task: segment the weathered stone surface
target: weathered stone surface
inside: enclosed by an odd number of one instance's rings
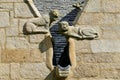
[[[9,66],[10,68],[9,64],[3,64],[5,63],[2,64],[1,62],[0,67],[0,78],[4,80],[5,78],[6,80],[9,79],[10,70]]]
[[[30,54],[29,50],[21,49],[5,49],[7,50],[3,50],[2,53],[2,62],[7,63],[14,62],[18,63],[16,62],[24,62],[28,61],[28,59],[30,55]]]
[[[120,12],[120,7],[119,3],[120,5],[120,0],[101,0],[102,2],[102,6],[103,12]]]
[[[30,53],[29,61],[34,62],[43,62],[43,58],[42,54],[39,49],[32,49],[31,48]]]
[[[103,52],[112,52],[110,53],[116,52],[120,52],[120,47],[119,49],[120,45],[119,42],[120,44],[120,40],[94,40],[92,41],[91,42],[91,46],[92,52],[96,53]]]
[[[79,18],[79,20],[77,22],[78,26],[80,24],[102,24],[103,18],[103,13],[82,13],[81,18]]]
[[[25,22],[27,22],[28,19],[20,19],[19,22],[19,32],[22,33],[24,32],[24,28]]]
[[[110,54],[104,53],[100,53],[98,54],[84,54],[81,56],[82,60],[82,62],[87,63],[119,63],[120,61],[119,56],[120,58],[120,54],[116,53],[108,53]]]
[[[120,24],[120,14],[116,14],[116,23],[119,24]]]
[[[101,10],[101,2],[100,1],[102,0],[89,0],[84,10],[86,12],[100,12]]]
[[[120,31],[114,31],[110,30],[112,31],[103,31],[103,34],[101,36],[102,39],[119,39],[119,34],[116,33]]]
[[[18,29],[18,19],[11,19],[11,27],[17,27]]]
[[[9,36],[18,36],[19,32],[18,34],[18,27],[8,27],[10,28],[6,28],[6,35]]]
[[[6,3],[11,2],[24,2],[24,0],[0,0],[0,2],[8,2]]]
[[[30,10],[27,4],[25,3],[15,3],[15,17],[19,17],[17,18],[23,17],[24,18],[29,17],[33,17],[33,15]]]
[[[42,34],[44,35],[40,34],[35,34],[37,35],[30,35],[30,42],[33,43],[39,43],[43,41],[44,40],[44,36],[46,35]]]
[[[75,49],[77,50],[74,50],[78,53],[90,53],[91,51],[90,46],[90,42],[86,40],[81,40],[79,41],[75,41],[75,47],[76,45]],[[79,45],[80,45],[80,46],[79,47]]]
[[[30,47],[28,42],[25,38],[13,37],[7,37],[7,41],[6,46],[7,49],[29,49],[29,47]]]
[[[13,10],[13,3],[0,3],[0,9],[4,9]]]
[[[11,71],[10,75],[11,73],[11,79],[14,80],[20,80],[20,73],[19,75],[20,71],[20,64],[18,63],[11,63],[11,69],[10,69]]]
[[[116,18],[115,14],[111,13],[104,13],[103,16],[102,24],[116,24]]]
[[[7,12],[0,12],[0,27],[8,27],[10,25],[9,18],[9,13]]]
[[[78,64],[74,73],[74,75],[80,78],[91,77],[98,77],[99,73],[99,66],[95,64]]]
[[[119,78],[117,69],[120,69],[119,64],[111,64],[107,63],[109,64],[100,64],[100,76],[101,78],[114,79],[118,79]]]
[[[21,64],[20,73],[21,77],[24,78],[31,78],[29,79],[33,78],[31,79],[36,78],[42,78],[40,79],[47,77],[45,76],[49,75],[50,72],[47,68],[45,64],[46,63],[23,63],[25,64]]]
[[[5,30],[4,29],[0,29],[0,42],[1,48],[4,48],[5,46],[4,47],[5,43]]]

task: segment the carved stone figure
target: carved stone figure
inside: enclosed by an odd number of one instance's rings
[[[49,31],[50,26],[53,21],[57,21],[55,20],[57,19],[59,15],[59,11],[57,10],[54,10],[50,11],[49,15],[44,15],[40,17],[31,19],[30,20],[26,22],[25,27],[27,32],[30,33],[35,33],[33,32],[37,33],[36,32],[44,33],[48,33]]]
[[[74,6],[77,10],[78,9],[82,10],[83,8],[83,7],[82,3],[84,3],[84,2],[80,3],[80,2],[73,4],[73,8]]]
[[[60,33],[65,34],[63,35],[67,36],[79,39],[93,39],[98,37],[98,33],[93,29],[87,29],[89,28],[82,29],[79,27],[69,26],[68,22],[64,21],[63,21],[59,23],[60,28],[59,29]]]

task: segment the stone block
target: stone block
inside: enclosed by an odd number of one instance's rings
[[[77,23],[78,25],[83,24],[87,24],[85,25],[89,24],[93,24],[91,25],[96,24],[102,24],[103,18],[103,13],[82,13],[81,18],[78,19]]]
[[[30,54],[29,61],[32,62],[43,62],[43,55],[40,51],[39,49],[32,49],[30,50]]]
[[[117,18],[116,23],[119,24],[120,24],[120,14],[116,14],[116,20]]]
[[[119,64],[113,64],[107,63],[109,64],[100,64],[100,78],[113,79],[118,79],[119,78],[117,69],[119,69],[119,67],[120,69]]]
[[[0,27],[6,27],[10,26],[9,17],[9,12],[0,12]]]
[[[102,2],[102,11],[105,12],[120,12],[120,7],[119,3],[120,5],[120,0],[101,0]]]
[[[14,63],[22,62],[27,62],[30,55],[30,54],[29,50],[21,49],[6,49],[2,51],[2,60],[0,60],[4,63],[16,62]]]
[[[6,35],[9,36],[18,36],[19,35],[18,28],[19,27],[8,27],[10,28],[6,28]]]
[[[116,24],[116,15],[112,13],[104,13],[103,16],[102,24]]]
[[[13,10],[13,3],[0,3],[0,9],[4,9]]]
[[[20,74],[22,78],[26,78],[33,79],[38,78],[45,79],[46,77],[47,76],[48,76],[50,72],[48,68],[46,67],[45,63],[23,63],[22,65],[21,63],[20,70]]]
[[[93,53],[99,53],[106,52],[111,53],[118,52],[119,54],[120,50],[120,47],[119,49],[120,45],[119,42],[120,44],[120,40],[111,40],[105,39],[107,40],[95,40],[91,41],[91,48]]]
[[[35,34],[37,35],[30,35],[30,42],[33,43],[39,43],[43,41],[44,39],[44,33],[43,35],[39,34]]]
[[[79,41],[75,41],[75,47],[76,45],[75,49],[76,53],[79,53],[77,54],[82,53],[90,53],[91,52],[90,45],[90,41],[85,40],[81,40]],[[79,47],[79,45],[80,45],[80,46]]]
[[[82,61],[85,63],[112,63],[119,62],[120,61],[119,58],[116,57],[119,56],[119,55],[111,53],[107,54],[108,53],[100,53],[98,54],[83,54],[82,57]]]
[[[101,0],[89,0],[87,3],[87,4],[84,10],[86,12],[100,12],[101,10]]]
[[[116,31],[112,30],[110,31],[103,31],[103,34],[101,36],[102,39],[119,39],[119,34],[116,33],[120,31]]]
[[[100,71],[99,70],[99,66],[95,64],[80,64],[82,63],[78,64],[75,70],[74,75],[80,78],[85,78],[86,77],[88,78],[93,77],[91,78],[95,77],[94,78],[99,76]]]
[[[4,79],[2,80],[6,79],[5,80],[9,79],[10,69],[10,65],[8,64],[1,63],[0,66],[0,79]]]
[[[4,29],[0,29],[0,44],[2,49],[6,48],[5,47],[4,45],[5,45],[6,36],[5,35],[5,30]]]
[[[20,71],[20,64],[18,63],[11,63],[11,69],[10,69],[11,71],[10,75],[11,73],[11,79],[14,80],[20,80],[20,73],[19,75]]]
[[[0,0],[0,2],[6,2],[4,3],[15,2],[24,2],[24,0]]]
[[[25,3],[16,3],[14,4],[15,10],[15,17],[18,18],[22,18],[20,17],[25,18],[29,18],[34,17],[34,16],[30,10],[29,6]]]
[[[29,49],[30,47],[29,43],[25,38],[19,37],[21,38],[17,37],[7,37],[6,48],[9,49]]]
[[[11,27],[14,27],[18,28],[18,19],[11,19]]]

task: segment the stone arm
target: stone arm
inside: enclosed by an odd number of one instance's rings
[[[69,54],[71,65],[72,70],[74,70],[76,66],[76,59],[75,48],[75,44],[74,39],[70,38],[68,39],[69,43]]]

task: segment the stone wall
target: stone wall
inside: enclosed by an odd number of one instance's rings
[[[46,41],[43,34],[27,35],[23,34],[23,30],[24,24],[27,20],[32,18],[35,17],[35,16],[32,11],[27,2],[27,0],[0,0],[0,45],[1,43],[0,50],[0,80],[50,80],[54,80],[54,76],[50,76],[52,74],[46,66],[45,62],[46,60],[46,51],[48,48]],[[120,0],[89,0],[85,8],[84,12],[80,15],[78,13],[78,19],[76,19],[76,26],[85,27],[91,27],[97,30],[100,34],[100,38],[98,39],[89,41],[85,40],[80,41],[76,41],[76,47],[77,65],[76,69],[74,72],[74,77],[73,77],[67,80],[119,80],[120,78],[120,53],[120,48],[119,50],[120,45],[119,30],[120,26],[119,20],[120,22]]]
[[[83,13],[80,15],[78,14],[79,19],[76,19],[76,26],[85,27],[90,27],[95,28],[100,34],[98,35],[100,35],[99,39],[89,41],[85,40],[81,41],[76,41],[76,48],[77,60],[79,64],[78,65],[76,69],[75,75],[80,78],[89,78],[87,79],[82,79],[85,80],[119,80],[120,78],[120,73],[119,69],[120,69],[119,63],[120,59],[120,51],[119,47],[120,45],[120,37],[119,33],[120,31],[120,19],[119,14],[120,16],[120,7],[119,2],[120,4],[120,0],[89,0],[88,3],[85,8]],[[91,78],[93,79],[88,79]]]

